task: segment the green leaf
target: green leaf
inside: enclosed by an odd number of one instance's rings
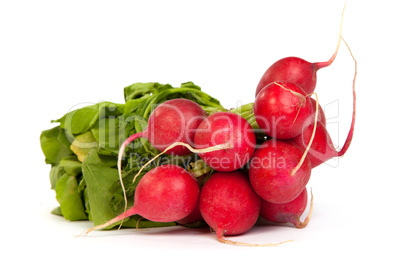
[[[51,189],[56,190],[56,186],[57,182],[66,172],[63,167],[62,167],[59,165],[54,165],[56,166],[52,166],[51,170],[49,175],[51,184]]]
[[[81,192],[85,191],[86,187],[86,183],[84,179],[83,180],[81,176],[81,179],[79,181],[78,188],[78,192],[83,193]]]
[[[73,155],[75,156],[71,156],[65,157],[64,158],[60,160],[59,165],[62,168],[70,175],[72,176],[76,176],[81,173],[82,163],[78,161],[77,156]]]
[[[117,155],[119,151],[120,143],[120,134],[119,121],[121,117],[106,117],[100,119],[94,126],[91,131],[98,144],[99,148],[108,151],[115,153]]]
[[[165,88],[172,88],[172,86],[168,84],[163,84],[151,82],[152,83],[135,83],[131,85],[124,88],[124,95],[125,101],[136,99],[140,98],[144,96],[149,96],[150,94],[154,94],[159,92]]]
[[[121,104],[109,102],[104,101],[106,102],[101,102],[96,105],[98,105],[99,113],[99,118],[110,117],[114,117],[119,116],[123,114],[125,108],[125,104]]]
[[[73,221],[84,220],[88,219],[83,203],[81,196],[78,191],[78,183],[76,177],[68,175],[69,174],[64,174],[58,181],[56,185],[56,198],[60,204],[60,208],[61,212],[65,219]]]
[[[69,143],[65,135],[64,130],[58,126],[51,129],[43,131],[40,136],[40,140],[41,148],[45,156],[45,160],[47,164],[57,165],[62,158],[67,156],[72,155],[72,152],[68,146]]]
[[[58,120],[53,122],[60,122],[61,128],[66,129],[68,134],[72,136],[76,134],[80,134],[86,132],[95,124],[99,117],[99,108],[97,104],[93,105],[87,106],[80,109],[74,110],[68,113]]]
[[[84,192],[84,199],[85,211],[88,216],[88,218],[91,222],[92,220],[90,206],[88,194],[88,190],[87,187],[85,187]],[[80,181],[83,182],[85,182],[85,180]]]
[[[83,133],[89,131],[96,123],[98,119],[103,117],[121,115],[124,111],[124,104],[118,104],[110,102],[101,102],[96,104],[87,106],[79,109],[74,110],[66,114],[61,118],[57,120],[53,120],[52,122],[59,122],[61,127],[67,131],[68,135],[72,137],[75,135]]]
[[[138,215],[133,215],[135,216],[131,216],[128,220],[124,222],[122,226],[128,228],[149,228],[162,227],[173,226],[178,225],[174,222],[155,222],[147,220]]]
[[[59,216],[63,216],[63,214],[62,214],[60,206],[59,206],[55,208],[50,212],[53,214]]]
[[[98,148],[97,153],[102,160],[102,163],[106,166],[113,168],[117,168],[117,161],[118,159],[116,154],[106,150],[99,149]]]
[[[89,203],[90,211],[90,217],[96,226],[104,223],[120,214],[111,204],[115,198],[122,198],[123,195],[122,190],[116,190],[115,186],[119,181],[118,173],[117,169],[105,165],[102,161],[96,150],[91,150],[83,163],[82,169],[83,173],[83,177],[87,186],[86,189],[87,198]],[[108,229],[114,227],[117,223],[116,224],[108,227]]]
[[[256,122],[255,116],[253,110],[253,103],[249,103],[230,110],[230,112],[237,114],[241,116],[249,122],[253,129],[258,130],[259,128],[258,124]]]
[[[147,95],[137,99],[131,99],[127,100],[125,106],[123,114],[127,116],[133,115],[132,116],[136,115],[139,110],[144,107],[144,101],[151,96]]]
[[[126,116],[120,123],[120,131],[119,129],[121,143],[134,133],[138,133],[144,131],[147,127],[147,121],[139,116]],[[150,143],[147,138],[139,138],[134,141],[128,145],[126,151],[125,149],[126,154],[133,153],[145,155],[143,154],[150,154],[150,153],[154,156],[159,153]]]
[[[83,164],[83,175],[86,185],[84,193],[86,204],[85,202],[86,211],[89,212],[89,218],[93,221],[95,226],[106,222],[122,213],[124,209],[124,203],[123,194],[118,175],[117,169],[109,167],[105,162],[104,157],[95,150],[91,150]],[[133,178],[138,169],[133,169],[124,173],[123,178],[127,194],[129,208],[133,205],[134,195],[134,191],[136,186],[145,172],[141,173],[135,184],[131,183]],[[140,227],[146,227],[169,226],[174,225],[174,223],[160,223],[144,221],[145,222],[140,223]],[[132,217],[124,220],[123,226],[128,227],[136,227],[136,221],[139,217]],[[119,222],[105,228],[110,229],[120,224]]]
[[[189,82],[182,83],[180,87],[183,88],[192,88],[196,89],[201,90],[201,87],[198,86],[193,83],[194,82],[189,81]]]

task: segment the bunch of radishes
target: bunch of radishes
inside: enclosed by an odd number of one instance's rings
[[[226,239],[225,235],[238,235],[246,232],[254,226],[259,216],[272,222],[281,223],[289,222],[299,229],[305,227],[311,217],[311,210],[304,223],[299,220],[306,208],[308,195],[306,189],[313,168],[336,156],[342,156],[348,149],[353,136],[355,117],[355,95],[353,83],[354,106],[352,123],[345,145],[338,153],[334,147],[326,128],[325,116],[318,102],[311,98],[315,88],[317,70],[330,65],[335,59],[339,46],[338,42],[337,50],[328,62],[311,63],[296,57],[283,58],[269,67],[262,77],[258,85],[253,110],[259,129],[253,129],[247,120],[237,114],[229,112],[217,112],[209,115],[195,102],[185,99],[174,99],[164,102],[154,110],[149,118],[147,129],[128,138],[121,147],[118,158],[118,166],[121,179],[121,162],[125,147],[134,140],[141,137],[147,138],[153,146],[162,153],[181,156],[195,152],[212,171],[211,176],[196,177],[191,171],[172,164],[159,166],[146,173],[141,179],[136,189],[133,206],[117,217],[102,225],[96,226],[86,232],[103,228],[133,215],[137,214],[151,221],[166,222],[174,221],[183,224],[204,220],[216,233],[219,241],[226,243],[243,244]],[[255,135],[257,131],[266,133],[266,141],[258,145]]]

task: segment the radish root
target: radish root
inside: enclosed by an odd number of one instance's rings
[[[338,152],[338,156],[343,156],[346,152],[351,144],[354,132],[355,121],[356,113],[356,97],[355,86],[357,74],[357,61],[353,55],[353,54],[349,46],[342,36],[342,39],[349,51],[351,56],[353,59],[355,63],[355,71],[353,81],[353,112],[351,126],[347,137],[344,145],[340,151]]]
[[[311,218],[313,210],[313,197],[312,188],[310,192],[311,193],[310,206],[309,212],[304,221],[302,222],[301,222],[299,217],[297,220],[297,224],[296,222],[295,227],[300,229],[305,228],[308,224]]]
[[[342,33],[343,21],[344,13],[346,6],[346,1],[344,7],[342,11],[340,28],[339,32],[339,36],[337,45],[336,49],[334,53],[331,57],[327,62],[321,62],[315,63],[317,70],[323,68],[327,67],[331,65],[335,59],[339,50],[340,44],[342,37]]]
[[[129,144],[136,139],[141,137],[145,137],[146,136],[145,133],[147,132],[140,132],[132,135],[124,141],[119,150],[118,155],[118,159],[117,163],[119,176],[120,183],[123,190],[123,195],[125,203],[124,211],[127,211],[127,206],[128,206],[126,193],[125,190],[124,183],[122,177],[122,169],[121,164],[123,157],[125,148],[126,148],[128,144]],[[124,222],[121,222],[120,226],[118,228],[119,230],[122,226],[122,223]]]
[[[276,246],[289,242],[293,241],[294,240],[289,240],[278,243],[272,243],[258,244],[241,242],[233,241],[226,238],[223,234],[218,234],[217,232],[217,237],[219,242],[226,244],[241,246],[256,247]]]
[[[315,113],[314,126],[313,130],[312,135],[306,148],[297,166],[292,170],[291,175],[292,176],[296,175],[295,174],[299,169],[307,156],[309,150],[315,137],[316,130],[317,126],[318,118],[319,104],[318,97],[317,93],[313,93],[316,97],[316,109]]]
[[[129,210],[114,218],[103,224],[95,226],[83,232],[80,236],[86,236],[91,232],[95,230],[102,229],[109,226],[114,223],[121,221],[128,217],[133,215],[136,214],[136,211],[134,207]]]
[[[304,102],[306,101],[306,97],[302,94],[294,91],[285,87],[282,85],[276,82],[274,82],[274,84],[280,87],[285,90],[290,92],[294,95],[304,100],[302,101]]]
[[[300,99],[301,99],[301,103],[299,104],[299,108],[295,117],[293,121],[293,123],[295,122],[299,114],[301,108],[306,101],[306,96],[304,96],[300,93],[299,93],[287,88],[280,84],[276,82],[274,82],[274,84],[280,87],[285,90],[290,92],[294,95]]]
[[[139,218],[136,224],[136,229],[139,231],[149,231],[146,229],[142,229],[139,227],[140,223],[140,221],[144,218]]]

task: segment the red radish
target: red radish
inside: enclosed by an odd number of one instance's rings
[[[254,132],[250,124],[241,116],[233,113],[225,112],[218,112],[211,115],[202,121],[197,130],[194,138],[195,148],[198,149],[202,149],[222,144],[229,143],[232,148],[221,150],[217,150],[213,152],[199,153],[199,155],[206,164],[216,171],[222,171],[227,172],[236,170],[244,166],[250,159],[255,149],[256,141]]]
[[[307,207],[308,199],[307,189],[305,188],[298,197],[291,201],[286,203],[280,204],[276,204],[268,202],[269,201],[262,200],[261,207],[260,216],[265,219],[271,222],[278,223],[289,223],[293,224],[297,228],[304,228],[308,223],[311,217],[313,204],[313,195],[311,198],[310,210],[305,220],[301,222],[300,218]]]
[[[309,180],[311,173],[311,165],[309,159],[306,157],[300,166],[299,164],[304,152],[296,145],[288,141],[271,139],[263,143],[261,147],[256,150],[250,162],[249,174],[251,185],[260,197],[269,202],[279,204],[289,202],[296,198],[302,192]],[[293,171],[298,165],[299,167],[296,172],[292,175]]]
[[[329,60],[325,62],[321,62],[313,63],[309,62],[297,57],[289,57],[283,58],[279,60],[273,64],[266,70],[258,84],[256,90],[255,96],[257,97],[260,91],[267,85],[273,82],[284,81],[290,82],[295,84],[299,86],[308,94],[313,93],[316,85],[317,75],[317,71],[322,68],[330,66],[332,64],[336,57],[339,49],[341,37],[343,16],[343,10],[340,30],[339,37],[337,45],[335,52]]]
[[[292,83],[286,82],[275,82],[266,86],[258,95],[254,103],[253,108],[257,124],[265,134],[271,137],[279,139],[289,139],[295,137],[301,133],[306,120],[312,115],[314,110],[311,103],[310,97],[307,97],[305,92],[298,86]]]
[[[94,230],[101,229],[126,218],[133,215],[140,215],[148,220],[160,222],[169,222],[179,220],[189,215],[195,209],[198,199],[200,190],[197,181],[186,170],[179,166],[175,165],[163,165],[155,168],[145,174],[139,182],[135,191],[134,202],[134,206],[120,215],[101,225],[96,226],[86,231],[86,234]]]
[[[176,142],[183,142],[193,146],[195,131],[200,123],[206,116],[205,111],[196,103],[190,100],[184,99],[173,99],[165,102],[156,107],[149,117],[147,129],[142,132],[131,135],[122,145],[120,149],[119,155],[123,153],[126,146],[137,138],[145,137],[149,140],[153,147],[160,151],[164,151],[167,147]],[[191,153],[185,146],[177,146],[166,152],[167,154],[176,155],[185,155]]]
[[[261,198],[255,192],[251,186],[249,181],[246,175],[238,170],[231,172],[216,172],[209,178],[201,190],[199,205],[202,216],[206,222],[216,233],[219,241],[225,243],[233,243],[237,244],[239,243],[224,239],[224,235],[237,235],[245,233],[253,227],[257,220],[260,212]]]
[[[353,82],[353,111],[351,125],[348,135],[344,144],[341,150],[337,151],[334,146],[329,134],[326,129],[322,122],[318,122],[315,134],[310,148],[308,152],[308,158],[310,159],[312,167],[313,168],[327,161],[332,158],[336,157],[340,157],[344,155],[348,149],[351,143],[353,137],[354,131],[356,112],[356,99],[355,84],[357,72],[357,63],[349,47],[346,42],[345,42],[355,62],[355,72]],[[314,126],[310,125],[305,128],[301,134],[291,140],[302,148],[306,148],[312,136],[313,128]]]
[[[256,98],[260,91],[267,85],[273,82],[284,81],[290,82],[295,84],[299,86],[304,89],[307,94],[313,93],[316,86],[316,74],[319,69],[329,66],[334,60],[336,56],[337,50],[333,56],[329,61],[325,62],[312,63],[300,58],[296,57],[287,57],[279,60],[270,66],[263,75],[257,86],[256,93]]]

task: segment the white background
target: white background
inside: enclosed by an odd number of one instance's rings
[[[137,266],[163,265],[173,267],[210,265],[282,267],[333,267],[372,264],[376,266],[395,267],[400,265],[401,218],[401,146],[399,140],[402,89],[400,85],[401,69],[400,13],[396,1],[348,1],[344,16],[343,34],[358,61],[356,130],[352,146],[342,159],[314,169],[309,184],[314,194],[314,212],[310,224],[303,230],[287,227],[258,227],[234,240],[255,243],[278,242],[290,239],[295,241],[275,247],[259,248],[236,247],[218,243],[213,234],[206,231],[175,228],[142,231],[124,230],[109,232],[94,232],[84,239],[73,237],[93,225],[89,222],[68,222],[49,213],[57,204],[48,179],[50,167],[45,164],[39,141],[40,132],[53,126],[49,120],[59,118],[73,106],[86,102],[94,103],[105,100],[123,103],[123,87],[135,82],[160,82],[179,86],[181,82],[193,81],[228,108],[253,101],[255,88],[262,74],[271,63],[285,56],[298,56],[313,62],[328,60],[335,49],[344,1],[295,1],[34,1],[3,1],[0,5],[0,20],[1,156],[1,250],[0,264],[16,267],[21,264],[52,264],[58,267]],[[341,147],[350,127],[354,63],[343,43],[337,59],[332,66],[318,72],[317,92],[321,103],[327,110],[334,142]]]

